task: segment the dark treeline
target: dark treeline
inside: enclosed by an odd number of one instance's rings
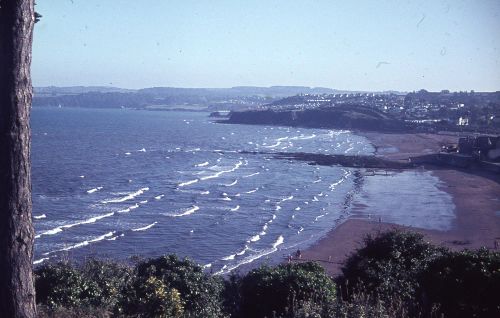
[[[319,264],[310,262],[283,264],[274,267],[262,266],[243,275],[237,273],[225,278],[204,273],[202,267],[187,259],[180,259],[173,254],[153,259],[135,261],[134,265],[92,259],[78,265],[65,262],[47,264],[36,268],[36,293],[40,317],[286,317],[294,318],[305,317],[500,317],[500,253],[485,250],[454,252],[425,242],[419,233],[391,231],[366,238],[363,246],[350,256],[342,269],[342,276],[330,278]]]

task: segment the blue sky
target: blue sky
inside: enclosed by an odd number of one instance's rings
[[[115,0],[111,1],[77,0],[37,0],[36,10],[44,16],[35,28],[32,69],[33,85],[38,86],[104,85],[131,88],[158,86],[193,87],[211,87],[291,85],[317,86],[354,90],[394,90],[409,91],[424,88],[431,90],[461,90],[492,91],[500,90],[500,0],[454,1],[338,1],[334,0],[314,1],[233,0],[229,1],[149,0],[137,1]]]

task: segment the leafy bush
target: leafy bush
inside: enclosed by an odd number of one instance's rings
[[[223,287],[222,279],[205,274],[200,266],[187,259],[182,260],[173,255],[169,255],[145,261],[137,265],[137,276],[134,285],[134,292],[135,296],[140,296],[145,283],[152,284],[151,277],[155,278],[155,284],[164,284],[154,287],[158,289],[165,288],[170,290],[165,297],[176,298],[173,295],[178,293],[180,297],[180,304],[182,304],[185,316],[200,317],[218,317],[222,316],[222,302],[221,295]],[[130,298],[128,309],[135,305],[134,299]],[[135,301],[141,302],[140,297],[135,297]],[[173,305],[178,306],[174,300]],[[156,294],[155,297],[163,297]]]
[[[362,290],[366,293],[376,294],[381,299],[387,301],[396,296],[403,301],[412,302],[419,286],[418,277],[421,271],[426,268],[430,261],[441,255],[445,251],[424,241],[422,234],[394,230],[382,233],[375,237],[367,236],[364,241],[365,245],[349,257],[342,269],[343,275],[339,281],[344,292],[347,296],[350,292]]]
[[[38,268],[35,272],[35,279],[37,303],[46,306],[50,309],[54,309],[60,307],[98,307],[105,310],[112,309],[118,302],[123,290],[128,283],[132,272],[129,267],[116,263],[91,259],[81,266],[73,265],[69,263],[62,262],[44,265]]]
[[[274,315],[283,315],[287,313],[293,315],[292,308],[303,308],[305,305],[310,306],[322,305],[334,301],[336,296],[335,285],[331,279],[326,274],[323,268],[316,263],[309,262],[298,264],[284,264],[272,267],[263,266],[250,272],[241,279],[240,286],[241,303],[240,304],[239,316],[244,317],[271,317]],[[316,307],[315,311],[321,310]]]
[[[476,251],[449,252],[432,261],[423,273],[421,278],[422,292],[425,301],[428,307],[432,307],[432,303],[439,304],[438,312],[444,313],[446,317],[500,317],[500,253],[490,252],[484,248]]]
[[[64,306],[65,307],[74,307],[88,305],[92,301],[92,296],[98,293],[98,286],[91,280],[87,280],[80,271],[69,263],[58,263],[45,265],[37,269],[35,273],[36,297],[37,302],[52,308]]]

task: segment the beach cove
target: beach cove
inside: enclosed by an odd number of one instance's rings
[[[393,229],[408,230],[423,234],[425,240],[437,245],[446,247],[452,250],[475,249],[482,247],[495,250],[495,241],[500,239],[500,176],[478,170],[462,170],[428,165],[418,171],[386,170],[374,171],[372,176],[367,175],[366,178],[376,178],[375,183],[383,182],[395,175],[399,178],[405,174],[427,173],[438,179],[438,189],[450,195],[453,205],[454,218],[448,227],[437,224],[424,224],[412,223],[415,211],[388,211],[381,202],[385,201],[390,206],[390,190],[385,187],[375,187],[365,186],[353,201],[352,213],[347,220],[334,228],[324,237],[302,252],[302,260],[315,260],[320,262],[331,276],[340,274],[342,265],[349,255],[362,246],[363,238],[367,235],[374,235],[379,232]],[[369,139],[377,150],[375,155],[389,160],[404,161],[410,157],[438,152],[443,145],[457,141],[457,136],[436,134],[387,134],[371,132],[359,133]],[[425,209],[426,213],[432,213],[432,204]]]

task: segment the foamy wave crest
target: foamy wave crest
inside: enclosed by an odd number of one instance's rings
[[[184,182],[178,184],[178,187],[182,187],[190,185],[198,182],[199,180],[200,179],[196,179],[192,180]]]
[[[225,261],[229,260],[233,260],[235,258],[236,254],[231,254],[231,255],[221,258],[221,260],[225,260]]]
[[[258,175],[261,173],[259,172],[255,172],[257,173],[253,173],[248,175],[243,176],[243,178],[247,178]]]
[[[132,192],[123,197],[119,198],[101,201],[101,202],[106,204],[109,203],[118,203],[126,201],[133,199],[138,196],[149,190],[149,187],[145,187],[138,190],[139,191]]]
[[[116,212],[120,213],[127,213],[134,209],[138,208],[140,206],[137,204],[135,204],[131,206],[125,209],[123,209]]]
[[[137,151],[139,152],[146,152],[146,150],[147,149],[143,148],[139,150]]]
[[[275,144],[268,146],[264,146],[262,147],[269,148],[273,148],[278,147],[281,143],[281,141],[277,141],[276,144]]]
[[[297,234],[299,234],[305,229],[302,227],[301,226],[297,232]]]
[[[42,219],[46,218],[46,214],[41,214],[43,215],[33,216],[34,219]]]
[[[50,259],[50,257],[45,257],[47,258],[38,259],[40,260],[35,260],[33,263],[34,265],[39,264],[45,261]]]
[[[296,211],[298,211],[302,209],[300,207],[296,207],[295,210]]]
[[[168,215],[174,217],[179,217],[189,215],[195,212],[200,209],[199,206],[194,205],[194,206],[178,214],[174,214]]]
[[[290,138],[290,140],[306,140],[315,138],[317,135],[315,134],[311,134],[313,135],[307,136],[302,134],[302,135]]]
[[[291,196],[284,198],[280,200],[280,203],[290,200],[291,200],[295,197],[293,195],[289,195]]]
[[[90,194],[98,191],[102,189],[103,187],[101,186],[99,187],[98,187],[85,191],[89,194]]]
[[[156,225],[159,222],[155,222],[146,226],[135,229],[133,229],[131,230],[135,232],[138,231],[144,231],[149,229]]]
[[[163,199],[162,198],[166,195],[163,194],[153,197],[157,200]]]
[[[284,238],[281,234],[277,239],[272,245],[273,249],[275,249],[280,245],[284,243]]]
[[[149,201],[147,200],[143,200],[138,203],[142,204],[145,204]]]
[[[312,200],[314,202],[318,202],[319,200],[315,195]]]
[[[275,208],[276,211],[278,211],[282,209],[283,208],[279,205],[278,204]]]
[[[243,193],[249,194],[253,193],[257,191],[258,191],[259,188],[255,188],[255,189],[248,191],[247,191]]]
[[[235,207],[230,209],[230,211],[234,211],[232,212],[237,211],[240,209],[240,205],[238,205]]]
[[[229,273],[235,269],[236,269],[241,266],[252,262],[258,259],[275,252],[278,250],[277,247],[282,244],[284,243],[284,239],[282,235],[280,235],[274,243],[273,243],[271,248],[262,250],[257,252],[256,254],[250,255],[246,257],[236,264],[230,266],[226,265],[225,265],[217,272],[213,275],[223,275]]]
[[[225,184],[226,187],[230,187],[236,185],[238,183],[238,179],[235,179],[232,183],[228,184]]]
[[[247,241],[250,242],[255,242],[259,240],[260,240],[260,235],[258,234],[253,236]]]
[[[245,245],[245,246],[241,251],[236,253],[236,255],[240,256],[246,253],[246,252],[249,248],[248,245]]]
[[[315,219],[315,221],[317,221],[321,218],[325,216],[325,214],[324,214],[317,216]]]
[[[208,165],[209,163],[210,162],[206,161],[202,163],[200,163],[195,165],[195,167],[203,167]]]
[[[80,225],[86,224],[93,223],[101,219],[112,216],[116,213],[115,212],[111,212],[100,216],[93,217],[82,221],[70,224],[62,225],[52,229],[44,232],[35,236],[35,238],[39,238],[42,236],[49,235],[53,235],[62,232],[64,228],[65,229],[71,228]]]
[[[204,191],[200,192],[200,194],[205,195],[211,194],[210,193],[210,191],[206,190],[208,191]]]
[[[241,161],[237,162],[234,167],[228,170],[222,170],[212,175],[206,176],[201,178],[201,180],[206,180],[220,177],[223,174],[233,172],[240,168],[240,166],[244,163]]]
[[[322,181],[321,177],[320,179],[319,177],[318,179],[312,182],[313,183],[317,183]]]
[[[45,253],[42,255],[48,255],[59,252],[64,251],[66,251],[78,248],[89,245],[93,243],[101,241],[114,235],[115,231],[112,231],[102,235],[94,238],[90,240],[86,240],[82,242],[63,248]]]

